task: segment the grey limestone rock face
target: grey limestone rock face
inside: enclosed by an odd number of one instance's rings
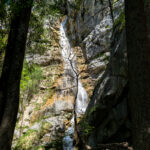
[[[90,72],[91,76],[94,80],[98,78],[99,77],[101,77],[106,68],[109,61],[112,43],[113,41],[112,37],[113,35],[113,23],[110,9],[109,5],[109,1],[105,0],[101,1],[93,0],[84,0],[78,1],[70,0],[67,2],[68,6],[68,35],[70,38],[73,44],[81,46],[86,60],[87,60],[88,64],[88,72]],[[124,1],[122,0],[117,1],[113,0],[111,0],[111,1],[113,8],[113,12],[114,22],[117,22],[116,21],[120,15],[120,12],[123,10],[124,6]]]
[[[73,108],[73,104],[71,103],[70,103],[63,101],[60,100],[55,102],[53,107],[55,114],[59,114],[63,111],[70,112],[72,112]]]
[[[83,50],[84,55],[88,62],[88,69],[91,74],[96,78],[101,75],[102,76],[99,80],[94,90],[93,95],[86,112],[85,119],[90,126],[94,127],[93,131],[89,134],[87,138],[87,142],[90,146],[94,146],[99,143],[114,142],[120,142],[128,140],[130,136],[129,128],[130,124],[128,116],[127,103],[128,80],[127,73],[127,59],[125,30],[121,25],[121,21],[120,17],[122,12],[124,8],[124,0],[115,1],[117,0],[111,0],[112,5],[113,9],[113,16],[114,20],[113,22],[109,6],[109,1],[105,0],[101,1],[93,0],[83,0],[78,3],[74,1],[68,1],[68,34],[70,35],[71,39],[77,42],[72,44],[81,45]],[[120,23],[117,23],[119,19]]]
[[[57,48],[52,48],[54,49],[50,49],[52,50],[47,52],[46,53],[42,55],[38,54],[31,55],[27,55],[25,59],[26,59],[27,62],[32,64],[33,63],[37,65],[43,66],[47,66],[51,65],[58,64],[62,63],[61,59],[56,57],[54,60],[54,58],[51,51],[54,51],[55,49],[55,51],[59,49]]]
[[[94,91],[94,93],[92,99],[89,104],[86,114],[86,120],[90,125],[95,127],[92,133],[89,135],[88,140],[89,145],[93,146],[97,143],[116,142],[120,142],[128,140],[130,137],[130,124],[128,111],[127,104],[128,80],[127,75],[127,58],[126,47],[125,30],[121,31],[122,32],[118,34],[117,28],[115,33],[114,34],[119,37],[117,41],[115,41],[114,45],[111,51],[110,61],[108,66],[102,78],[97,85]]]
[[[74,1],[68,1],[68,28],[69,32],[71,35],[71,39],[77,41],[77,43],[82,43],[83,46],[85,51],[86,56],[88,60],[92,59],[98,54],[104,52],[110,51],[111,47],[111,40],[113,23],[109,5],[109,2],[106,0],[101,1],[93,0],[81,0],[79,4],[79,1],[78,3]],[[114,20],[118,18],[120,10],[124,9],[123,8],[123,0],[116,1],[112,0],[111,1],[113,6]]]

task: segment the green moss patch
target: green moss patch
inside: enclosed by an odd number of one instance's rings
[[[124,8],[120,13],[119,17],[115,20],[114,25],[114,29],[115,27],[120,25],[119,30],[122,31],[122,30],[125,26],[125,15]]]
[[[27,150],[35,148],[35,150],[37,150],[41,148],[45,148],[40,146],[39,147],[40,141],[40,140],[45,134],[49,132],[49,131],[52,127],[52,126],[49,122],[43,121],[42,120],[38,123],[42,123],[41,124],[40,128],[36,130],[28,129],[28,131],[19,139],[17,144],[14,150]]]
[[[38,135],[38,131],[36,130],[30,130],[30,129],[26,132],[27,133],[23,135],[19,140],[15,148],[15,150],[25,150],[32,149],[33,145],[37,143],[34,142],[38,142],[39,136]]]

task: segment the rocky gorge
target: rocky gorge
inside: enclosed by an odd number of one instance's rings
[[[70,17],[68,22],[68,26],[69,34],[71,39],[76,41],[75,45],[78,44],[82,47],[82,50],[87,62],[88,70],[90,73],[91,78],[96,80],[95,87],[85,115],[83,121],[81,121],[81,130],[82,128],[82,122],[88,124],[89,129],[90,131],[86,137],[87,142],[91,147],[95,146],[99,143],[107,143],[129,141],[130,137],[130,120],[128,115],[127,98],[127,87],[128,83],[127,70],[127,62],[126,41],[125,32],[124,1],[121,0],[117,1],[111,1],[113,9],[113,16],[112,16],[108,1],[90,1],[86,0],[81,2],[79,7],[78,7],[79,3],[74,4],[72,0],[68,2],[68,7],[73,7],[68,12]],[[78,9],[73,9],[75,4],[76,6]],[[90,130],[91,126],[92,130]]]
[[[46,38],[50,44],[46,47],[46,51],[42,54],[33,54],[27,52],[26,57],[26,62],[29,64],[34,64],[40,66],[42,71],[42,77],[39,82],[35,93],[33,93],[30,99],[27,99],[28,94],[22,94],[23,103],[20,104],[20,112],[18,116],[18,120],[15,131],[12,149],[19,150],[73,150],[74,133],[69,133],[71,145],[70,147],[65,149],[64,142],[68,129],[73,126],[72,118],[74,117],[73,109],[74,109],[75,96],[77,93],[77,102],[82,99],[84,104],[79,107],[77,105],[77,113],[81,108],[82,114],[77,119],[81,135],[84,140],[91,150],[100,144],[113,143],[130,142],[130,118],[128,113],[127,98],[128,87],[127,64],[126,40],[125,31],[124,0],[68,0],[66,1],[60,1],[61,9],[63,9],[62,14],[51,14],[48,22],[47,23],[48,18],[44,18],[45,26],[44,27],[47,32]],[[65,19],[66,23],[65,33],[70,45],[66,45],[65,38],[62,34],[61,27]],[[72,69],[68,68],[69,64],[67,64],[65,59],[72,63]],[[63,49],[70,49],[72,52],[63,53]],[[75,80],[74,70],[78,74],[77,83]],[[79,149],[84,149],[84,146],[79,146]],[[55,0],[51,2],[55,5]],[[77,85],[78,80],[80,85]]]

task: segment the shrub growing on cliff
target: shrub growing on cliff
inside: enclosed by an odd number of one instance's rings
[[[120,26],[119,30],[122,31],[122,30],[125,26],[125,15],[124,8],[120,13],[119,17],[115,20],[114,24],[114,28],[119,25],[120,25]]]
[[[38,86],[39,83],[42,78],[42,70],[40,66],[33,64],[32,65],[25,62],[24,65],[22,73],[21,84],[20,82],[21,93],[25,93],[25,95],[28,91],[28,93],[32,93],[32,94],[36,92],[37,92]]]
[[[30,26],[28,35],[27,46],[27,52],[29,53],[36,54],[34,53],[42,54],[49,49],[49,48],[51,44],[51,24],[52,22],[56,22],[57,18],[61,17],[62,16],[60,10],[59,5],[55,2],[44,0],[46,1],[36,1],[33,8],[30,20]]]
[[[82,133],[83,136],[86,137],[93,131],[94,127],[89,125],[87,121],[83,118],[83,119],[80,123],[80,125]]]
[[[25,150],[32,149],[34,144],[36,144],[33,142],[37,142],[39,138],[38,131],[37,130],[33,130],[29,129],[19,140],[14,150],[24,149]]]

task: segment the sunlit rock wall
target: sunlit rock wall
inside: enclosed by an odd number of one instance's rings
[[[88,69],[93,72],[92,76],[93,78],[97,78],[105,69],[109,59],[111,47],[113,28],[113,23],[110,8],[109,2],[106,0],[96,1],[98,0],[87,0],[75,1],[71,0],[69,1],[68,2],[68,34],[72,40],[72,43],[76,45],[80,45],[82,48],[85,57],[88,63]],[[116,21],[119,16],[119,12],[123,9],[123,0],[115,1],[112,0],[111,2],[113,9],[113,14],[114,22]]]
[[[125,33],[124,0],[111,0],[113,11],[113,17],[112,17],[109,5],[109,1],[105,0],[98,1],[96,0],[87,0],[77,1],[70,0],[68,3],[68,35],[69,35],[73,45],[81,45],[83,53],[86,60],[87,61],[88,71],[92,78],[94,83],[94,79],[96,80],[95,84],[95,88],[84,119],[81,122],[81,132],[90,146],[94,146],[100,143],[129,141],[130,136],[130,124],[128,115],[127,100],[127,93],[128,89],[127,84],[128,80],[127,73],[127,65],[126,42]],[[88,123],[88,127],[84,125]],[[85,134],[86,130],[89,132]]]

